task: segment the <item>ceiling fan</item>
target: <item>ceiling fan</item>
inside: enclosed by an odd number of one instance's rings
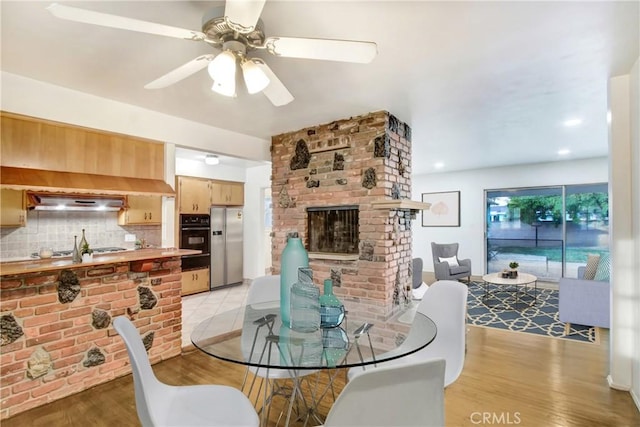
[[[378,53],[374,42],[344,40],[286,37],[265,37],[262,22],[259,18],[266,0],[226,0],[225,6],[214,8],[205,13],[202,19],[202,31],[196,31],[62,5],[55,3],[47,7],[48,11],[58,18],[85,23],[207,43],[222,52],[202,55],[169,72],[144,86],[148,89],[161,89],[178,82],[207,67],[213,82],[212,90],[226,96],[236,96],[236,71],[239,62],[247,90],[251,94],[261,92],[276,106],[286,105],[294,99],[292,95],[269,67],[262,59],[248,56],[249,52],[256,50],[265,50],[272,55],[285,57],[360,63],[370,63]]]

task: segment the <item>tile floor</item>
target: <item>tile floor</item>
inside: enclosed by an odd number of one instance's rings
[[[202,293],[186,296],[182,298],[182,349],[192,346],[190,338],[191,332],[195,326],[203,320],[209,317],[238,307],[244,305],[249,287],[250,281],[246,280],[243,284]]]

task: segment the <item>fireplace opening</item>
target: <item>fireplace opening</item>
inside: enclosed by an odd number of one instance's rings
[[[359,248],[359,210],[357,205],[353,206],[307,207],[309,250],[311,252],[349,254],[358,254]]]

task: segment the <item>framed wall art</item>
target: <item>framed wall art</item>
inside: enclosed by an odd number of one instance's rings
[[[422,202],[431,204],[429,210],[422,210],[422,227],[460,227],[460,191],[451,191],[449,192],[422,193]]]

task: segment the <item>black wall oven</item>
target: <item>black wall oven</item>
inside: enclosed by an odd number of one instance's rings
[[[186,255],[182,257],[182,270],[185,271],[206,268],[210,266],[210,215],[206,214],[180,214],[180,226],[179,245],[180,249],[200,250],[203,253],[194,255]]]

